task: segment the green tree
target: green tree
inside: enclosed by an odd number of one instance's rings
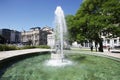
[[[82,34],[79,29],[80,29],[79,24],[78,26],[79,22],[75,20],[75,16],[71,15],[67,15],[66,17],[67,27],[68,25],[69,37],[69,42],[72,43],[74,41],[78,41],[76,42],[82,43],[85,39],[85,38]]]
[[[67,15],[66,18],[66,20],[68,28],[69,33],[68,38],[69,36],[69,42],[71,42],[75,40],[76,38],[77,37],[72,35],[75,35],[73,34],[78,35],[72,31],[76,31],[76,28],[73,27],[75,27],[74,20],[74,16],[72,15]]]
[[[76,13],[74,17],[69,16],[66,18],[68,18],[67,22],[68,22],[69,31],[72,33],[69,35],[74,36],[74,39],[78,41],[82,41],[79,39],[87,39],[92,42],[93,41],[95,41],[96,45],[99,44],[100,48],[99,46],[99,51],[103,52],[103,47],[101,35],[102,32],[105,32],[109,34],[112,34],[112,37],[117,36],[119,36],[120,34],[120,16],[119,18],[120,12],[120,1],[118,0],[84,0],[82,4]],[[70,21],[72,22],[69,22]]]
[[[86,39],[92,42],[93,41],[97,42],[96,43],[96,45],[99,41],[100,47],[101,49],[102,47],[102,39],[100,37],[100,32],[103,27],[100,22],[96,24],[96,22],[100,21],[99,18],[98,13],[99,15],[98,10],[100,6],[103,2],[102,0],[101,1],[93,0],[85,0],[81,6],[78,10],[75,16],[74,17],[73,23],[74,23],[72,26],[73,28],[70,27],[71,32],[75,32],[76,34],[73,36],[77,39],[75,40],[82,42]],[[102,49],[100,50],[103,51]]]
[[[105,33],[109,33],[107,34],[109,35],[108,37],[112,37],[120,36],[120,0],[109,0],[111,1],[107,0],[103,5],[102,3],[102,7],[100,11],[101,15],[107,17],[103,19],[105,20],[104,21],[108,23],[107,26],[102,30],[107,32]],[[113,34],[111,35],[110,35],[109,34]]]

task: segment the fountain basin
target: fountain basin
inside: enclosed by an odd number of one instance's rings
[[[47,66],[45,65],[45,61],[50,59],[50,54],[34,56],[29,58],[27,58],[9,66],[1,77],[9,77],[9,79],[14,80],[14,79],[23,80],[62,80],[80,80],[78,79],[85,80],[89,80],[87,79],[94,80],[119,80],[120,71],[120,62],[111,59],[95,56],[88,55],[82,54],[78,54],[73,53],[73,54],[66,55],[67,59],[73,62],[75,64],[62,67],[57,67]]]

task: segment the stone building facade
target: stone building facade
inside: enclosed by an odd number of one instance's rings
[[[31,28],[29,31],[25,31],[21,32],[21,42],[26,45],[47,45],[47,32],[42,30],[40,27],[33,27],[35,28]]]
[[[55,46],[55,36],[54,32],[51,32],[51,33],[47,35],[47,41],[49,42],[46,44],[52,48]]]
[[[50,27],[47,27],[47,26],[42,29],[42,30],[47,32],[47,45],[51,47],[52,49],[54,47],[55,43],[55,38],[54,29]]]

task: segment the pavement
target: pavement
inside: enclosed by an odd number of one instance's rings
[[[113,53],[112,51],[104,50],[104,52],[92,52],[94,56],[95,55],[96,55],[109,58],[119,61],[120,61],[120,53],[115,53],[117,52]],[[97,54],[94,54],[95,53]]]
[[[29,49],[19,50],[5,51],[1,51],[0,54],[0,60],[1,60],[15,56],[27,54],[38,52],[49,52],[52,50],[50,49],[43,49],[37,48],[35,49]],[[108,56],[118,58],[120,58],[120,53],[112,53],[106,50],[103,51],[105,52],[91,52],[92,54],[97,53],[100,55]]]
[[[110,50],[112,51],[104,50],[104,52],[98,52],[99,54],[109,56],[117,58],[120,58],[120,52],[119,54],[117,50],[117,53],[116,50]],[[114,51],[115,51],[115,52],[114,53]]]
[[[20,55],[28,54],[32,53],[41,52],[50,52],[52,50],[50,49],[43,49],[37,48],[35,49],[29,49],[19,50],[5,51],[1,51],[0,54],[0,60],[1,60],[12,57]]]

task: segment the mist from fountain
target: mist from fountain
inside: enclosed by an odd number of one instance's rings
[[[51,53],[51,58],[48,62],[47,60],[47,65],[52,66],[63,66],[72,64],[72,62],[64,58],[64,55],[63,48],[66,48],[68,46],[67,41],[67,35],[68,35],[66,23],[64,13],[61,7],[59,6],[58,5],[55,11],[55,46],[54,44],[55,51]]]

